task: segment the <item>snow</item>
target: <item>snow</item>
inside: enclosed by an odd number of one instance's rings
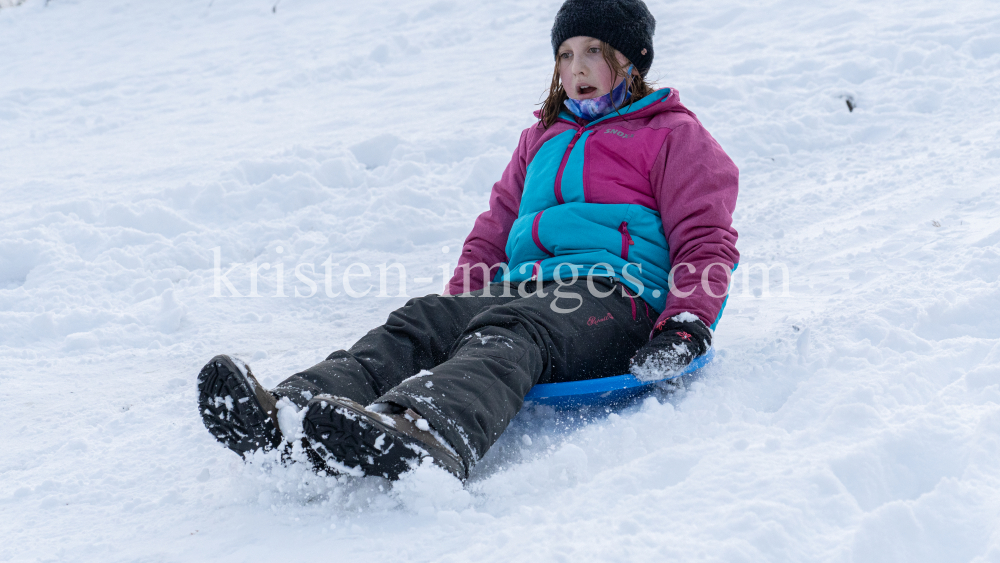
[[[694,322],[700,320],[697,316],[692,313],[688,312],[683,312],[671,318],[671,320],[678,322]]]
[[[305,409],[301,409],[285,397],[281,397],[276,404],[278,424],[281,434],[287,441],[291,442],[302,438],[302,423],[305,413]]]
[[[713,337],[718,359],[701,374],[618,413],[524,411],[464,485],[428,463],[397,482],[316,475],[300,463],[282,466],[263,453],[245,464],[205,432],[196,409],[195,376],[219,352],[246,358],[267,387],[358,339],[402,304],[399,262],[409,297],[438,291],[551,76],[549,29],[559,0],[470,3],[428,0],[335,5],[315,0],[162,2],[30,0],[0,9],[0,392],[5,413],[0,468],[0,561],[214,560],[335,558],[362,561],[1000,561],[1000,90],[1000,5],[994,2],[862,1],[648,3],[659,22],[652,78],[675,89],[740,166],[742,188],[736,216],[742,260],[726,312]]]
[[[407,377],[400,383],[404,383],[419,378],[430,375],[434,375],[431,371],[427,370],[420,370],[417,374]]]

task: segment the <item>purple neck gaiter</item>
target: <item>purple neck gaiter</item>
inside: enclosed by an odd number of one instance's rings
[[[585,121],[593,121],[609,114],[622,106],[631,96],[627,88],[628,80],[623,81],[609,93],[597,98],[580,100],[568,98],[564,103],[568,110]],[[631,74],[632,66],[627,70],[626,76]]]

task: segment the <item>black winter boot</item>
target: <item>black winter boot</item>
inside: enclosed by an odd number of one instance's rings
[[[271,450],[280,444],[282,436],[278,428],[276,398],[260,385],[253,375],[248,365],[224,355],[218,355],[205,365],[198,377],[199,409],[206,427],[221,443],[242,456],[257,449]]]
[[[435,434],[424,419],[411,409],[396,409],[402,412],[374,412],[346,398],[321,395],[310,400],[303,422],[304,433],[313,450],[325,463],[327,469],[337,473],[373,475],[395,480],[403,473],[418,466],[424,458],[430,458],[432,462],[463,480],[467,477],[466,467],[454,450]]]

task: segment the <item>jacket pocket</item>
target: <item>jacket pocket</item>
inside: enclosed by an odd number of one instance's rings
[[[554,254],[545,247],[541,241],[539,230],[539,226],[544,210],[538,212],[535,217],[532,224],[532,230],[531,232],[533,241],[538,248],[550,257],[554,257]]]

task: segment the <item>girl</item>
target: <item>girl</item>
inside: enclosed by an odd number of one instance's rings
[[[492,191],[489,209],[477,218],[446,293],[413,299],[346,351],[335,351],[324,361],[285,380],[272,391],[264,390],[244,364],[223,355],[212,359],[199,374],[199,405],[205,424],[220,441],[239,454],[300,439],[318,469],[350,474],[380,475],[392,479],[427,458],[463,479],[511,422],[532,385],[618,375],[629,369],[640,378],[660,377],[680,370],[708,349],[725,301],[730,275],[738,260],[732,218],[738,191],[738,169],[671,88],[655,90],[644,80],[653,60],[654,19],[641,0],[566,0],[556,17],[551,36],[556,64],[548,97],[537,113],[538,122],[523,132],[513,158]]]

